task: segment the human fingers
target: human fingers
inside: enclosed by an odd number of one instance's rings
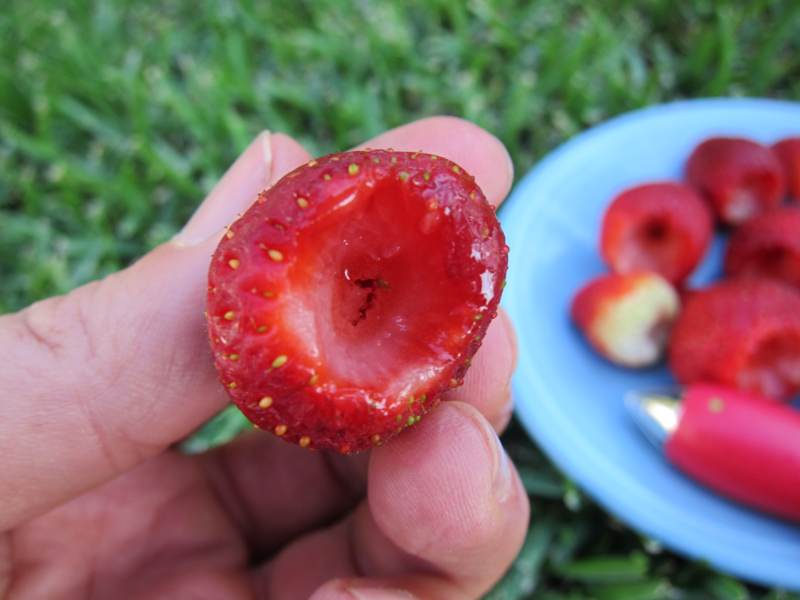
[[[419,120],[388,131],[362,144],[359,148],[392,148],[396,150],[421,151],[440,155],[457,163],[473,175],[490,203],[494,206],[500,205],[507,195],[513,182],[513,164],[509,154],[504,145],[493,135],[471,122],[453,116],[436,116]]]
[[[254,584],[261,597],[280,599],[312,596],[315,600],[376,598],[477,598],[501,576],[519,550],[527,528],[529,505],[518,477],[492,428],[475,408],[459,402],[449,402],[390,444],[373,450],[370,463],[368,499],[343,521],[299,538],[254,573]]]
[[[269,183],[308,159],[307,153],[289,137],[265,133],[260,135],[234,164],[183,231],[174,240],[159,247],[127,269],[61,297],[42,301],[20,312],[0,318],[0,387],[5,393],[0,412],[0,488],[14,491],[0,507],[0,531],[130,468],[190,432],[225,405],[226,398],[216,379],[205,335],[203,311],[208,263],[220,231]]]
[[[308,453],[280,443],[263,434],[250,436],[200,458],[243,533],[257,550],[267,552],[350,509],[363,492],[366,478],[366,463],[361,456],[349,459],[322,453]],[[390,147],[434,152],[460,162],[472,170],[494,204],[499,203],[507,192],[513,175],[505,150],[497,139],[471,123],[450,117],[437,117],[423,120],[392,130],[364,143],[361,147]],[[478,408],[499,431],[505,427],[511,415],[509,384],[514,367],[516,349],[513,328],[502,312],[491,325],[462,386],[448,393],[446,398],[467,402]],[[308,489],[314,489],[319,493],[307,494]]]
[[[512,375],[516,366],[517,351],[516,338],[512,324],[506,313],[501,308],[497,317],[488,328],[481,347],[473,358],[471,366],[464,379],[463,385],[447,393],[445,398],[471,404],[481,412],[498,432],[502,432],[509,423],[513,409],[510,386]]]

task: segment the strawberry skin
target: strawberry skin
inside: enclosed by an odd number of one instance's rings
[[[578,292],[573,300],[571,314],[573,320],[597,352],[615,364],[628,367],[642,367],[654,364],[659,360],[666,345],[669,329],[679,310],[680,301],[677,293],[667,280],[654,273],[639,272],[627,274],[611,274],[603,275],[591,281]]]
[[[453,162],[430,154],[374,150],[340,153],[308,162],[260,194],[252,207],[228,229],[211,260],[207,301],[207,319],[211,346],[222,383],[238,407],[258,427],[304,447],[333,449],[345,454],[380,444],[417,421],[438,402],[443,392],[461,384],[469,363],[497,309],[507,268],[507,246],[495,214],[472,177]]]
[[[735,279],[721,282],[687,296],[683,310],[673,329],[669,350],[670,367],[678,381],[686,385],[699,382],[718,383],[779,400],[791,399],[800,389],[800,293],[783,283],[765,279]]]
[[[780,162],[771,149],[749,139],[728,137],[718,137],[705,140],[694,149],[687,162],[686,175],[688,182],[705,196],[722,222],[732,226],[736,226],[763,212],[779,205],[785,194],[785,182]]]
[[[615,197],[604,216],[601,233],[601,252],[604,259],[613,271],[624,274],[639,271],[654,271],[676,284],[681,283],[694,269],[702,259],[711,240],[713,223],[711,213],[702,198],[691,188],[683,184],[670,182],[655,182],[627,189]]]
[[[725,262],[725,273],[730,276],[757,277],[767,277],[781,280],[800,289],[800,207],[786,206],[772,210],[749,221],[736,230],[731,237],[726,253]]]
[[[796,201],[800,201],[800,137],[792,137],[781,140],[771,147],[782,165],[789,195]]]

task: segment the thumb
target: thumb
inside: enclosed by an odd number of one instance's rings
[[[253,201],[260,190],[309,158],[300,145],[286,136],[264,132],[255,139],[215,187],[180,234],[123,271],[80,288],[67,295],[39,302],[19,313],[0,318],[0,390],[6,392],[0,410],[0,489],[7,490],[0,508],[0,532],[133,467],[189,433],[226,404],[226,396],[217,383],[207,343],[203,313],[208,263],[222,230]]]

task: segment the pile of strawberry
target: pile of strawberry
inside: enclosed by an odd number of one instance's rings
[[[614,198],[603,219],[600,243],[601,255],[612,272],[594,279],[578,292],[572,304],[572,317],[596,351],[618,365],[636,368],[654,364],[667,352],[671,370],[679,383],[718,382],[783,402],[800,393],[800,137],[787,138],[769,147],[745,138],[708,138],[694,149],[685,166],[685,182],[652,182],[627,189]],[[723,279],[703,289],[687,289],[686,280],[702,260],[712,240],[715,224],[731,233],[725,254]]]

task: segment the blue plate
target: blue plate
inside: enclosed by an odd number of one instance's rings
[[[665,367],[636,372],[616,368],[594,355],[571,325],[567,311],[574,293],[586,281],[605,270],[598,254],[598,235],[602,215],[610,199],[624,187],[650,180],[681,177],[683,163],[697,142],[711,135],[742,135],[766,142],[800,132],[800,104],[756,99],[715,99],[678,102],[637,111],[614,119],[575,137],[547,157],[520,182],[500,213],[511,251],[508,283],[503,303],[519,330],[520,361],[513,385],[518,415],[524,426],[556,464],[609,511],[641,532],[690,557],[705,560],[721,570],[759,583],[800,590],[800,528],[726,501],[675,471],[638,431],[624,409],[624,395],[628,390],[658,388],[672,382]],[[693,278],[694,284],[711,280],[719,272],[722,244],[719,239]]]

